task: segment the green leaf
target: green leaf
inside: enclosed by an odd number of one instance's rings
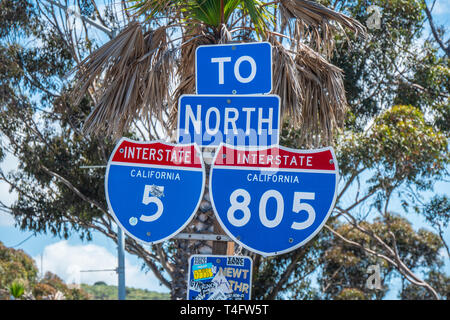
[[[20,283],[16,281],[15,281],[10,285],[9,289],[10,293],[15,299],[19,299],[24,293],[25,289],[23,285]]]

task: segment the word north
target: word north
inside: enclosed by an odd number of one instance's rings
[[[205,315],[209,318],[211,317],[214,311],[214,307],[212,305],[211,307],[207,306],[199,306],[187,304],[187,306],[182,306],[180,310],[180,314],[183,315]]]
[[[225,95],[185,95],[180,98],[178,114],[178,143],[196,143],[200,146],[217,146],[222,142],[234,145],[249,146],[266,146],[279,143],[280,98],[275,95],[251,95],[247,96]]]

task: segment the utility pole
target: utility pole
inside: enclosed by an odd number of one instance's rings
[[[125,242],[123,230],[118,226],[117,225],[118,232],[117,230],[118,238],[118,266],[117,270],[118,276],[118,299],[121,300],[125,300],[126,298],[125,281],[125,267],[124,250]]]
[[[118,275],[118,300],[125,300],[126,296],[125,285],[125,274],[124,251],[124,236],[123,232],[119,226],[117,226],[118,230],[117,234],[118,244],[117,248],[118,254],[118,266],[116,270]],[[110,38],[114,38],[117,34],[117,30],[108,28],[89,18],[84,16],[64,5],[56,1],[50,0],[44,0],[52,5],[54,5],[63,10],[68,14],[74,15],[82,20],[86,23],[106,33]],[[103,167],[105,166],[84,166],[81,168],[96,168]]]
[[[43,250],[40,259],[41,257],[41,281],[44,277],[44,273],[43,264],[43,256],[44,252]]]
[[[118,275],[118,300],[126,300],[125,277],[125,256],[124,252],[125,246],[125,239],[123,231],[118,224],[117,226],[117,245],[118,267],[113,271],[116,271]],[[97,165],[99,166],[81,166],[79,167],[85,169],[96,168],[102,168],[107,166]],[[111,271],[109,270],[87,270],[81,272],[100,271]]]

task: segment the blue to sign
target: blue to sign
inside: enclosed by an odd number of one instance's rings
[[[272,48],[270,43],[265,42],[233,44],[199,46],[196,50],[196,90],[197,94],[255,94],[270,93],[272,89]]]
[[[182,230],[191,220],[199,206],[205,183],[204,165],[198,147],[194,145],[187,145],[179,146],[159,141],[139,142],[123,137],[116,146],[107,165],[105,181],[105,192],[109,209],[119,226],[130,236],[137,240],[148,244],[160,242],[170,238]]]
[[[223,142],[234,145],[247,146],[265,146],[278,144],[279,138],[280,98],[276,95],[182,95],[179,101],[178,108],[178,143],[195,143],[200,146],[217,146]]]
[[[242,256],[203,255],[202,255],[191,255],[189,261],[187,300],[250,300],[251,296],[252,274],[252,261],[250,257]]]
[[[338,168],[332,147],[314,150],[297,150],[276,146],[268,148],[240,148],[222,145],[218,150],[211,166],[210,181],[210,192],[212,205],[217,218],[225,232],[235,241],[249,250],[265,256],[276,255],[292,251],[312,239],[323,226],[334,208],[338,178]]]

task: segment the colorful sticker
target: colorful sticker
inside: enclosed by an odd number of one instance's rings
[[[204,280],[213,278],[212,265],[212,263],[205,263],[207,264],[195,265],[193,267],[193,276],[195,281]]]

